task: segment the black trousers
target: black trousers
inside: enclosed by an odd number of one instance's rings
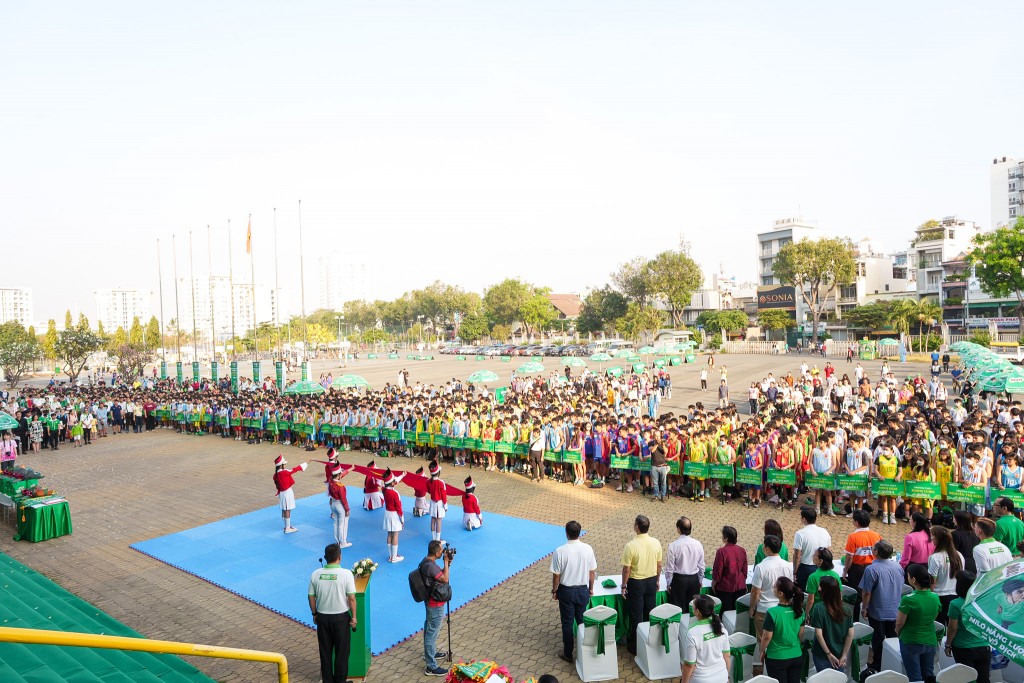
[[[779,659],[765,658],[765,671],[769,677],[776,679],[780,683],[799,683],[802,671],[803,657],[797,657],[788,659]]]
[[[802,590],[806,590],[806,584],[809,577],[813,574],[816,569],[816,566],[812,564],[810,565],[801,563],[796,571],[795,582]]]
[[[871,660],[872,668],[879,670],[881,666],[883,646],[885,638],[896,637],[895,627],[896,621],[883,621],[868,617],[869,625],[873,630],[871,646],[872,659]]]
[[[735,605],[737,600],[749,591],[743,590],[739,590],[737,591],[714,591],[714,595],[721,600],[721,605],[722,613],[736,609]]]
[[[556,594],[558,601],[564,654],[569,658],[573,657],[575,639],[574,624],[583,624],[583,616],[590,601],[590,592],[587,585],[571,586],[559,585]]]
[[[688,611],[690,603],[696,596],[700,594],[701,586],[701,578],[694,574],[690,575],[682,574],[673,574],[671,582],[668,586],[668,602],[681,608],[684,613]]]
[[[627,641],[627,647],[631,654],[635,654],[637,639],[636,633],[639,623],[647,621],[651,611],[656,607],[656,596],[658,588],[658,576],[641,579],[629,579],[627,585],[626,603],[630,619]]]
[[[854,606],[854,617],[858,619],[861,612],[861,604],[862,594],[860,588],[860,583],[867,565],[859,564],[851,564],[844,582],[847,586],[851,587],[857,590],[857,597]]]
[[[338,614],[317,614],[317,636],[321,668],[322,682],[327,683],[346,683],[348,676],[348,662],[350,650],[351,631],[350,626],[351,618],[348,612]]]
[[[972,667],[977,670],[977,683],[990,683],[991,652],[989,647],[964,648],[952,647],[952,654],[955,662]]]

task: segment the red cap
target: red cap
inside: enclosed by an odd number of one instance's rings
[[[342,473],[345,468],[339,463],[334,463],[332,467],[331,472],[332,476],[336,476]]]
[[[382,480],[384,485],[389,485],[394,484],[396,480],[394,475],[390,469],[391,468],[387,468],[383,476]]]
[[[464,485],[467,490],[476,488],[475,487],[475,483],[473,481],[471,475],[464,480]]]
[[[440,466],[436,460],[432,460],[429,464],[429,472],[431,476],[435,476],[439,475],[440,471]]]
[[[338,457],[336,451],[333,447],[328,450],[327,456],[329,460],[334,460]]]
[[[275,460],[274,462],[275,466],[279,466],[283,465],[288,463],[287,462],[283,455],[279,455]]]

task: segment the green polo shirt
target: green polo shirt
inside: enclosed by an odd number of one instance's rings
[[[769,609],[764,620],[763,630],[771,632],[772,636],[766,651],[766,658],[779,660],[796,658],[801,656],[802,652],[800,636],[806,614],[802,613],[800,617],[795,617],[792,605],[779,605]]]
[[[956,635],[952,642],[952,647],[961,648],[989,647],[989,643],[982,638],[967,630],[962,619],[962,612],[965,601],[963,598],[956,597],[950,604],[948,608],[948,616],[951,620],[955,619],[959,622]]]
[[[806,585],[806,594],[813,595],[816,603],[820,600],[819,587],[821,579],[827,576],[833,577],[841,586],[842,582],[838,574],[833,570],[824,570],[818,567],[807,580]]]
[[[759,544],[755,554],[755,565],[759,564],[766,556],[763,544]],[[783,560],[789,560],[788,548],[783,540],[780,550],[778,554]]]
[[[906,615],[906,621],[899,635],[899,641],[909,644],[937,645],[937,641],[934,624],[941,607],[938,595],[927,589],[919,589],[903,597],[899,605],[898,611]]]
[[[994,535],[995,540],[1006,545],[1014,556],[1020,556],[1017,546],[1024,538],[1024,523],[1012,514],[1005,514],[997,519]]]

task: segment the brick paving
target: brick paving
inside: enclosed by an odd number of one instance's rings
[[[269,502],[272,446],[157,431],[147,434],[118,436],[95,440],[93,446],[27,455],[22,461],[47,474],[46,484],[68,495],[71,502],[75,534],[40,544],[12,543],[10,530],[0,535],[0,550],[44,574],[148,637],[282,652],[288,657],[292,681],[302,683],[320,680],[314,633],[309,629],[213,585],[130,549],[130,544],[265,507]],[[737,503],[671,501],[659,504],[609,487],[598,491],[554,483],[533,484],[521,476],[473,470],[483,509],[559,525],[570,519],[580,520],[597,555],[600,574],[618,574],[622,547],[631,538],[633,516],[642,513],[652,518],[652,534],[666,544],[675,538],[674,520],[683,513],[693,520],[695,537],[704,543],[709,564],[719,543],[722,524],[734,525],[751,561],[766,518],[777,516],[789,542],[799,526],[799,512],[744,509]],[[557,606],[550,598],[548,562],[544,559],[452,614],[452,640],[457,657],[490,658],[505,664],[518,679],[550,672],[564,680],[575,680],[575,672],[556,656],[561,644]],[[432,361],[362,361],[349,368],[376,385],[394,381],[400,368],[408,367],[412,381],[441,382],[486,366],[505,379],[518,363],[459,361],[445,355]],[[717,361],[728,365],[733,400],[744,406],[748,384],[772,370],[777,377],[797,368],[801,357],[719,355]],[[375,659],[367,681],[423,680],[422,638],[419,634]],[[274,681],[274,666],[191,657],[192,663],[218,681]],[[679,412],[698,399],[714,405],[716,394],[697,391],[699,365],[671,367],[675,395],[661,409]],[[841,547],[853,524],[842,517],[822,522],[832,532],[835,550]],[[620,648],[620,679],[626,681],[646,680],[624,650]],[[374,619],[401,618],[423,623],[423,607],[411,601],[403,615],[374,615]],[[315,477],[298,477],[296,496],[317,494],[323,489]],[[895,544],[901,541],[905,526],[876,529]],[[898,376],[927,371],[926,365],[891,365]],[[370,455],[345,453],[343,461],[366,463]],[[844,361],[834,362],[840,375],[854,372]],[[864,362],[865,368],[876,378],[879,362]],[[458,560],[453,567],[453,584],[459,585]],[[558,359],[545,359],[546,366],[554,369]],[[405,555],[414,561],[419,555],[407,548]],[[717,372],[708,384],[717,385]],[[332,367],[335,376],[345,371]]]

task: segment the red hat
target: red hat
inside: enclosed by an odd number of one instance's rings
[[[439,475],[440,471],[440,466],[436,460],[432,460],[429,464],[429,472],[431,476],[435,476]]]
[[[288,463],[287,462],[283,455],[279,455],[275,460],[274,462],[275,466],[281,466]]]
[[[333,447],[328,450],[327,456],[329,460],[334,460],[338,457],[336,451]]]
[[[334,463],[331,469],[332,476],[336,476],[342,473],[345,468],[339,463]]]
[[[415,474],[420,475],[424,472],[424,468],[421,466],[416,470]]]
[[[375,462],[376,461],[372,460],[366,465],[367,468],[372,469],[375,467]]]
[[[464,480],[464,484],[467,491],[475,488],[475,484],[473,481],[471,475]]]
[[[394,475],[390,469],[390,467],[388,467],[385,472],[382,480],[384,485],[390,485],[395,484],[396,480]]]

